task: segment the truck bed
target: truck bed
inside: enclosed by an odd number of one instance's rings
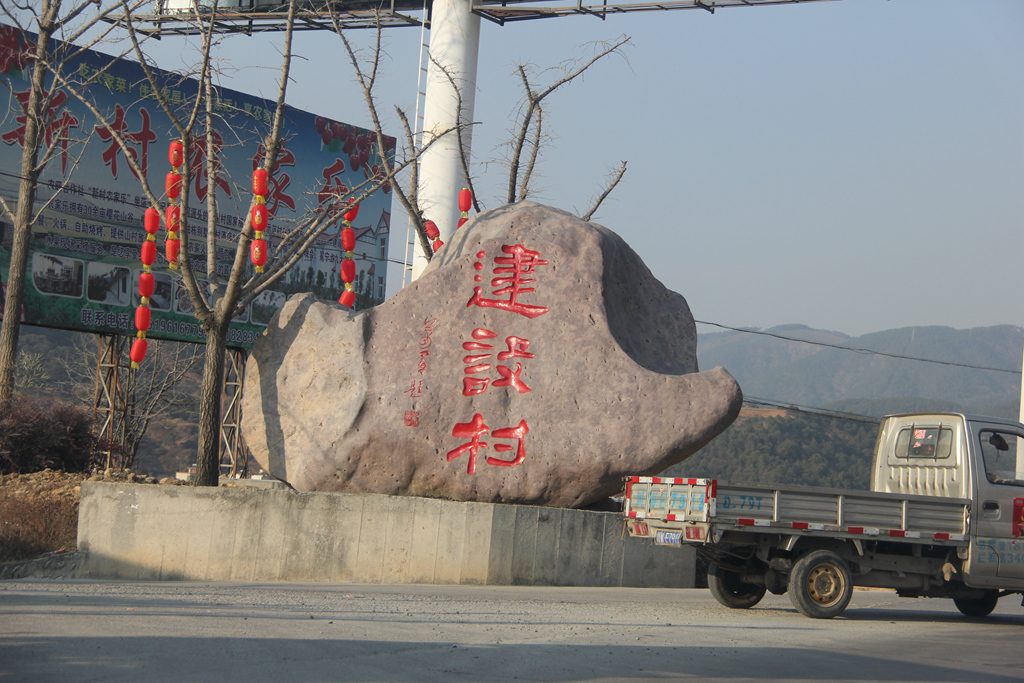
[[[966,546],[971,500],[796,486],[720,482],[713,479],[630,477],[627,481],[627,496],[623,510],[630,535],[654,538],[657,543],[666,544],[717,542],[726,531],[732,530],[791,535],[821,535],[878,540],[888,537],[906,542]]]

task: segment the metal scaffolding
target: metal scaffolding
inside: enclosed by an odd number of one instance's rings
[[[128,443],[128,424],[134,410],[134,402],[130,386],[133,371],[127,356],[130,338],[120,335],[98,335],[98,348],[94,397],[94,421],[99,425],[98,434],[106,468],[121,468]],[[223,381],[221,411],[220,465],[222,474],[234,478],[244,478],[248,476],[249,450],[241,433],[242,397],[245,364],[248,356],[248,350],[237,348],[227,348]]]
[[[126,345],[127,337],[115,334],[109,335],[98,335],[97,369],[94,396],[94,421],[101,426],[98,432],[101,448],[100,452],[105,454],[105,468],[120,466],[120,456],[114,453],[123,453],[126,439],[127,416],[130,408],[127,387],[129,367],[122,365],[121,359]]]
[[[221,473],[231,478],[244,478],[248,476],[248,460],[249,450],[241,433],[242,399],[245,365],[248,355],[246,349],[228,348],[223,383],[221,422],[220,467]]]

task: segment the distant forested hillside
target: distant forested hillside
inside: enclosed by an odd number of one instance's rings
[[[662,476],[706,477],[729,481],[789,484],[862,489],[869,488],[872,451],[878,429],[877,425],[825,417],[797,414],[762,417],[756,411],[745,411],[743,415],[722,434],[689,459],[667,469]]]
[[[822,407],[841,401],[875,401],[875,407],[864,404],[870,415],[938,407],[969,412],[1016,415],[1020,392],[1020,375],[907,360],[817,346],[755,334],[731,331],[699,335],[698,360],[702,369],[723,365],[739,381],[745,396],[770,399],[793,404]],[[868,334],[856,338],[795,324],[764,330],[772,334],[843,346],[947,362],[1019,371],[1024,343],[1024,329],[1008,325],[960,330],[944,327],[910,327]]]

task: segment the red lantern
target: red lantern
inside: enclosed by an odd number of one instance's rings
[[[149,307],[145,305],[141,305],[137,307],[135,317],[135,323],[137,330],[144,332],[149,329],[151,322],[151,312]]]
[[[181,191],[182,175],[173,172],[167,173],[165,187],[167,196],[172,199],[177,199],[180,195]]]
[[[355,246],[355,239],[354,230],[351,228],[346,228],[341,231],[341,239],[342,249],[345,251],[353,251]]]
[[[144,272],[140,274],[138,287],[140,296],[145,297],[149,297],[153,294],[155,286],[155,278],[153,274]],[[154,256],[155,254],[155,243],[154,245]]]
[[[167,240],[165,244],[165,253],[167,260],[171,263],[177,263],[178,256],[180,248],[180,240]]]
[[[268,173],[263,169],[258,169],[253,172],[253,193],[262,196],[267,194],[268,190]]]
[[[159,213],[156,209],[151,207],[146,210],[144,216],[144,227],[147,233],[154,234],[159,231],[160,223],[160,217]]]
[[[179,230],[180,226],[180,221],[181,211],[179,206],[171,206],[167,208],[166,216],[167,230],[170,232],[175,232]]]
[[[147,350],[148,344],[146,339],[136,339],[133,343],[130,353],[131,361],[136,364],[140,363],[144,360]]]
[[[356,204],[347,210],[343,216],[344,220],[350,222],[355,221],[359,212],[360,204]]]
[[[252,263],[256,266],[261,268],[267,262],[267,245],[265,240],[261,239],[252,241],[250,250]]]
[[[345,290],[341,295],[339,299],[339,303],[352,309],[355,301],[355,295],[354,291],[350,290]]]
[[[433,242],[432,246],[435,253],[443,246],[444,242],[438,239]]]
[[[254,230],[259,231],[265,230],[268,218],[268,211],[266,205],[262,204],[257,204],[253,206],[251,214],[252,218],[252,223]]]
[[[170,143],[168,157],[170,164],[174,167],[180,166],[183,162],[183,157],[184,151],[182,142],[179,139]]]
[[[342,282],[351,283],[355,281],[356,273],[355,261],[351,259],[347,259],[342,261],[340,269]]]
[[[141,249],[141,260],[144,265],[152,265],[155,259],[156,253],[156,244],[152,241],[143,241]],[[140,287],[141,285],[141,277],[140,279]]]
[[[461,212],[467,212],[471,209],[472,196],[471,192],[467,188],[463,188],[459,194],[459,208]]]
[[[461,228],[468,220],[467,218],[460,218],[457,224],[457,229]]]
[[[439,237],[439,231],[435,223],[430,220],[425,221],[423,226],[429,239],[434,240]]]

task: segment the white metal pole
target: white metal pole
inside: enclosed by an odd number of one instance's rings
[[[480,27],[480,17],[472,13],[472,0],[433,0],[429,51],[432,59],[428,69],[425,93],[423,133],[424,143],[438,137],[421,157],[420,164],[419,199],[426,218],[437,223],[442,239],[445,243],[455,230],[460,213],[458,209],[458,193],[466,184],[461,162],[457,135],[453,132],[441,135],[458,124],[471,122],[474,110]],[[416,240],[412,279],[416,280],[428,262]],[[447,76],[438,65],[445,68],[459,86],[462,107],[461,118],[458,109],[458,99]],[[462,131],[463,145],[468,159],[471,133],[468,127]]]

